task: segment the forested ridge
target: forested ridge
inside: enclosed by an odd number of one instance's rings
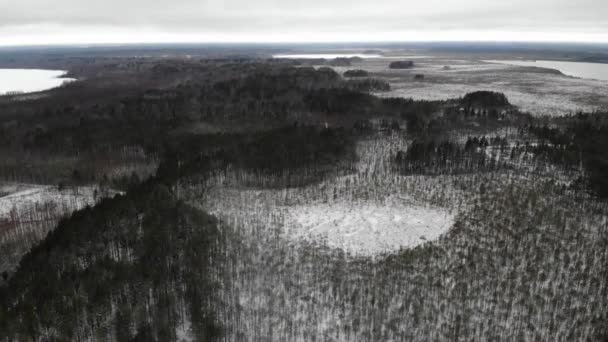
[[[562,118],[539,118],[514,108],[503,94],[481,91],[448,101],[419,101],[370,95],[391,86],[356,70],[345,78],[327,66],[356,66],[357,60],[337,60],[313,69],[302,62],[231,59],[114,59],[107,64],[73,65],[71,72],[89,77],[36,99],[0,97],[0,176],[4,181],[42,183],[65,187],[93,185],[119,190],[64,218],[22,258],[16,269],[5,273],[0,288],[0,341],[396,341],[605,340],[608,335],[608,268],[608,207],[606,203],[606,113],[583,114]],[[370,257],[352,254],[293,232],[292,211],[325,208],[355,211],[375,206],[390,207],[394,201],[421,208],[440,208],[455,217],[451,228],[436,240],[425,240],[416,247]],[[124,90],[119,96],[110,91],[113,86]]]
[[[192,317],[193,329],[202,341],[219,334],[219,324],[211,308],[218,281],[223,270],[214,268],[224,264],[217,259],[222,257],[222,233],[215,219],[176,200],[167,188],[160,185],[145,184],[130,191],[128,195],[104,200],[94,208],[85,209],[62,221],[46,239],[23,258],[15,274],[1,291],[3,307],[1,326],[5,338],[20,340],[80,340],[89,339],[131,341],[174,340],[176,327],[182,325],[187,317]]]

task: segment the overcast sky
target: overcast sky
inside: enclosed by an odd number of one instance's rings
[[[58,44],[69,43],[188,42],[274,42],[383,41],[555,41],[608,42],[608,0],[329,0],[71,0],[0,0],[0,45]]]

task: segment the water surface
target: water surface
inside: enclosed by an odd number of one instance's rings
[[[515,60],[487,60],[484,62],[506,64],[520,66],[538,67],[558,70],[566,75],[582,78],[601,80],[608,81],[608,64],[583,62],[556,61],[542,60],[533,61]]]
[[[67,82],[73,81],[73,79],[67,78],[62,78],[66,73],[65,71],[57,70],[23,69],[0,69],[0,95],[11,93],[28,93],[42,91],[58,87]]]

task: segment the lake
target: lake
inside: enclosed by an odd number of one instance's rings
[[[583,62],[554,61],[544,60],[531,61],[517,60],[487,60],[483,62],[523,66],[546,68],[558,70],[566,75],[582,78],[608,81],[608,64]]]
[[[42,91],[58,87],[64,83],[74,81],[74,79],[66,78],[62,78],[66,73],[65,71],[55,70],[23,69],[0,69],[0,95],[13,92],[28,93]]]

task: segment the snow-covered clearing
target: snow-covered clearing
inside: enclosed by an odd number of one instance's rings
[[[353,174],[331,177],[319,183],[297,188],[278,189],[258,189],[242,187],[239,180],[248,178],[241,175],[223,174],[209,181],[202,200],[197,199],[204,209],[247,234],[262,229],[271,232],[278,232],[280,236],[293,243],[306,242],[341,249],[351,255],[370,256],[392,253],[404,248],[410,248],[436,239],[451,228],[456,215],[466,204],[455,185],[456,177],[403,176],[395,173],[390,166],[390,161],[398,149],[404,149],[406,142],[397,136],[360,141],[357,146],[359,160]]]
[[[321,241],[333,248],[340,248],[352,255],[372,255],[383,254],[397,251],[402,248],[411,248],[427,241],[436,239],[450,228],[454,221],[454,216],[449,211],[436,208],[410,205],[394,201],[394,203],[372,203],[374,202],[318,204],[295,206],[287,208],[286,227],[287,236],[297,239],[301,238],[314,241]]]
[[[88,205],[94,205],[98,199],[115,194],[115,191],[105,190],[90,186],[59,188],[57,186],[45,185],[10,183],[0,184],[0,272],[14,270],[22,255],[44,238],[49,231],[53,229],[59,220],[75,211],[83,208]]]
[[[90,187],[76,187],[59,190],[56,186],[36,185],[20,185],[12,184],[0,187],[1,191],[10,193],[0,198],[0,219],[4,218],[8,218],[13,214],[23,213],[27,211],[39,209],[49,205],[60,211],[67,212],[73,211],[95,203],[96,197],[102,195],[97,193],[96,188]]]

